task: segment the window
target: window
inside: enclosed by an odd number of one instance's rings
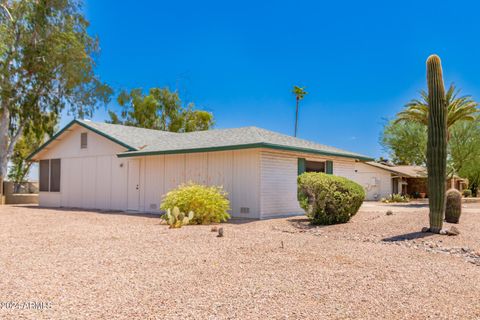
[[[61,159],[53,159],[49,160],[41,160],[40,165],[39,190],[42,192],[60,192],[61,163]]]
[[[82,133],[81,134],[81,149],[86,149],[87,147],[88,141],[88,137],[86,132]]]
[[[60,159],[54,159],[50,160],[50,192],[59,192],[60,190],[60,179],[61,163]]]
[[[306,161],[306,172],[320,172],[325,173],[326,171],[326,163],[322,161],[323,162],[311,161]]]
[[[49,168],[49,160],[42,160],[40,161],[39,170],[39,191],[46,192],[50,191],[49,190],[49,175],[50,177]]]

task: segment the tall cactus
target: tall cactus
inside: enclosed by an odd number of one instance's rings
[[[447,109],[445,92],[440,58],[436,55],[431,55],[427,60],[427,73],[428,95],[429,112],[428,119],[427,167],[428,169],[428,183],[430,232],[439,233],[442,229],[445,206],[446,174],[447,146]]]

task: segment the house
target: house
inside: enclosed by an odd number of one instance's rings
[[[423,166],[405,165],[400,165],[396,166],[383,163],[371,162],[366,162],[361,164],[364,167],[370,167],[370,170],[362,169],[366,171],[376,171],[377,175],[385,178],[384,186],[387,185],[380,193],[381,197],[387,196],[390,194],[397,194],[408,195],[415,198],[428,196],[427,181],[427,168]],[[455,175],[447,179],[447,188],[455,188],[460,191],[462,191],[468,187],[468,180]],[[390,187],[388,187],[386,176],[390,175]]]
[[[39,162],[39,205],[49,207],[74,207],[107,210],[119,210],[141,212],[159,212],[161,196],[183,183],[190,181],[202,184],[223,186],[230,196],[233,217],[264,218],[304,213],[297,202],[297,175],[305,171],[325,172],[356,180],[356,164],[373,159],[363,155],[327,146],[254,127],[203,131],[187,133],[176,133],[80,120],[74,120],[33,153],[29,158]]]

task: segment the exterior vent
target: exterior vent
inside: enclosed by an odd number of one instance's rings
[[[153,203],[151,204],[150,205],[150,209],[155,210],[157,209],[157,204]]]
[[[241,207],[240,209],[240,213],[244,214],[248,214],[250,213],[250,209],[247,207]]]
[[[81,149],[86,149],[88,144],[88,137],[86,132],[82,132],[84,133],[81,133]]]

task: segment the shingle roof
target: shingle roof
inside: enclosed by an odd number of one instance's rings
[[[127,148],[128,151],[118,154],[119,157],[128,157],[144,155],[184,153],[210,151],[255,148],[268,148],[335,156],[346,157],[364,160],[372,160],[370,157],[360,154],[316,143],[255,127],[246,127],[230,129],[221,129],[184,133],[176,133],[119,125],[80,120],[74,120],[28,158],[31,158],[69,127],[76,124],[86,127]]]
[[[142,149],[145,145],[149,145],[158,140],[161,140],[168,136],[172,136],[177,134],[170,132],[157,130],[128,126],[83,120],[76,120],[80,123],[87,127],[103,133],[120,141],[134,149],[138,150]]]
[[[423,166],[405,165],[395,166],[391,166],[375,162],[366,162],[366,164],[380,168],[389,171],[398,175],[403,176],[409,178],[426,178],[427,176],[427,168]]]
[[[224,129],[218,129],[185,133],[171,133],[167,136],[157,138],[145,137],[145,147],[138,151],[127,152],[119,156],[133,156],[136,154],[143,154],[150,153],[154,154],[167,153],[180,153],[180,151],[192,151],[196,150],[201,151],[211,149],[253,147],[270,146],[297,149],[303,149],[307,152],[309,151],[362,159],[371,159],[367,156],[363,155],[332,147],[301,139],[296,138],[259,128],[255,127],[240,127],[242,128]],[[130,128],[122,126],[127,132]],[[144,134],[150,135],[149,131]]]

